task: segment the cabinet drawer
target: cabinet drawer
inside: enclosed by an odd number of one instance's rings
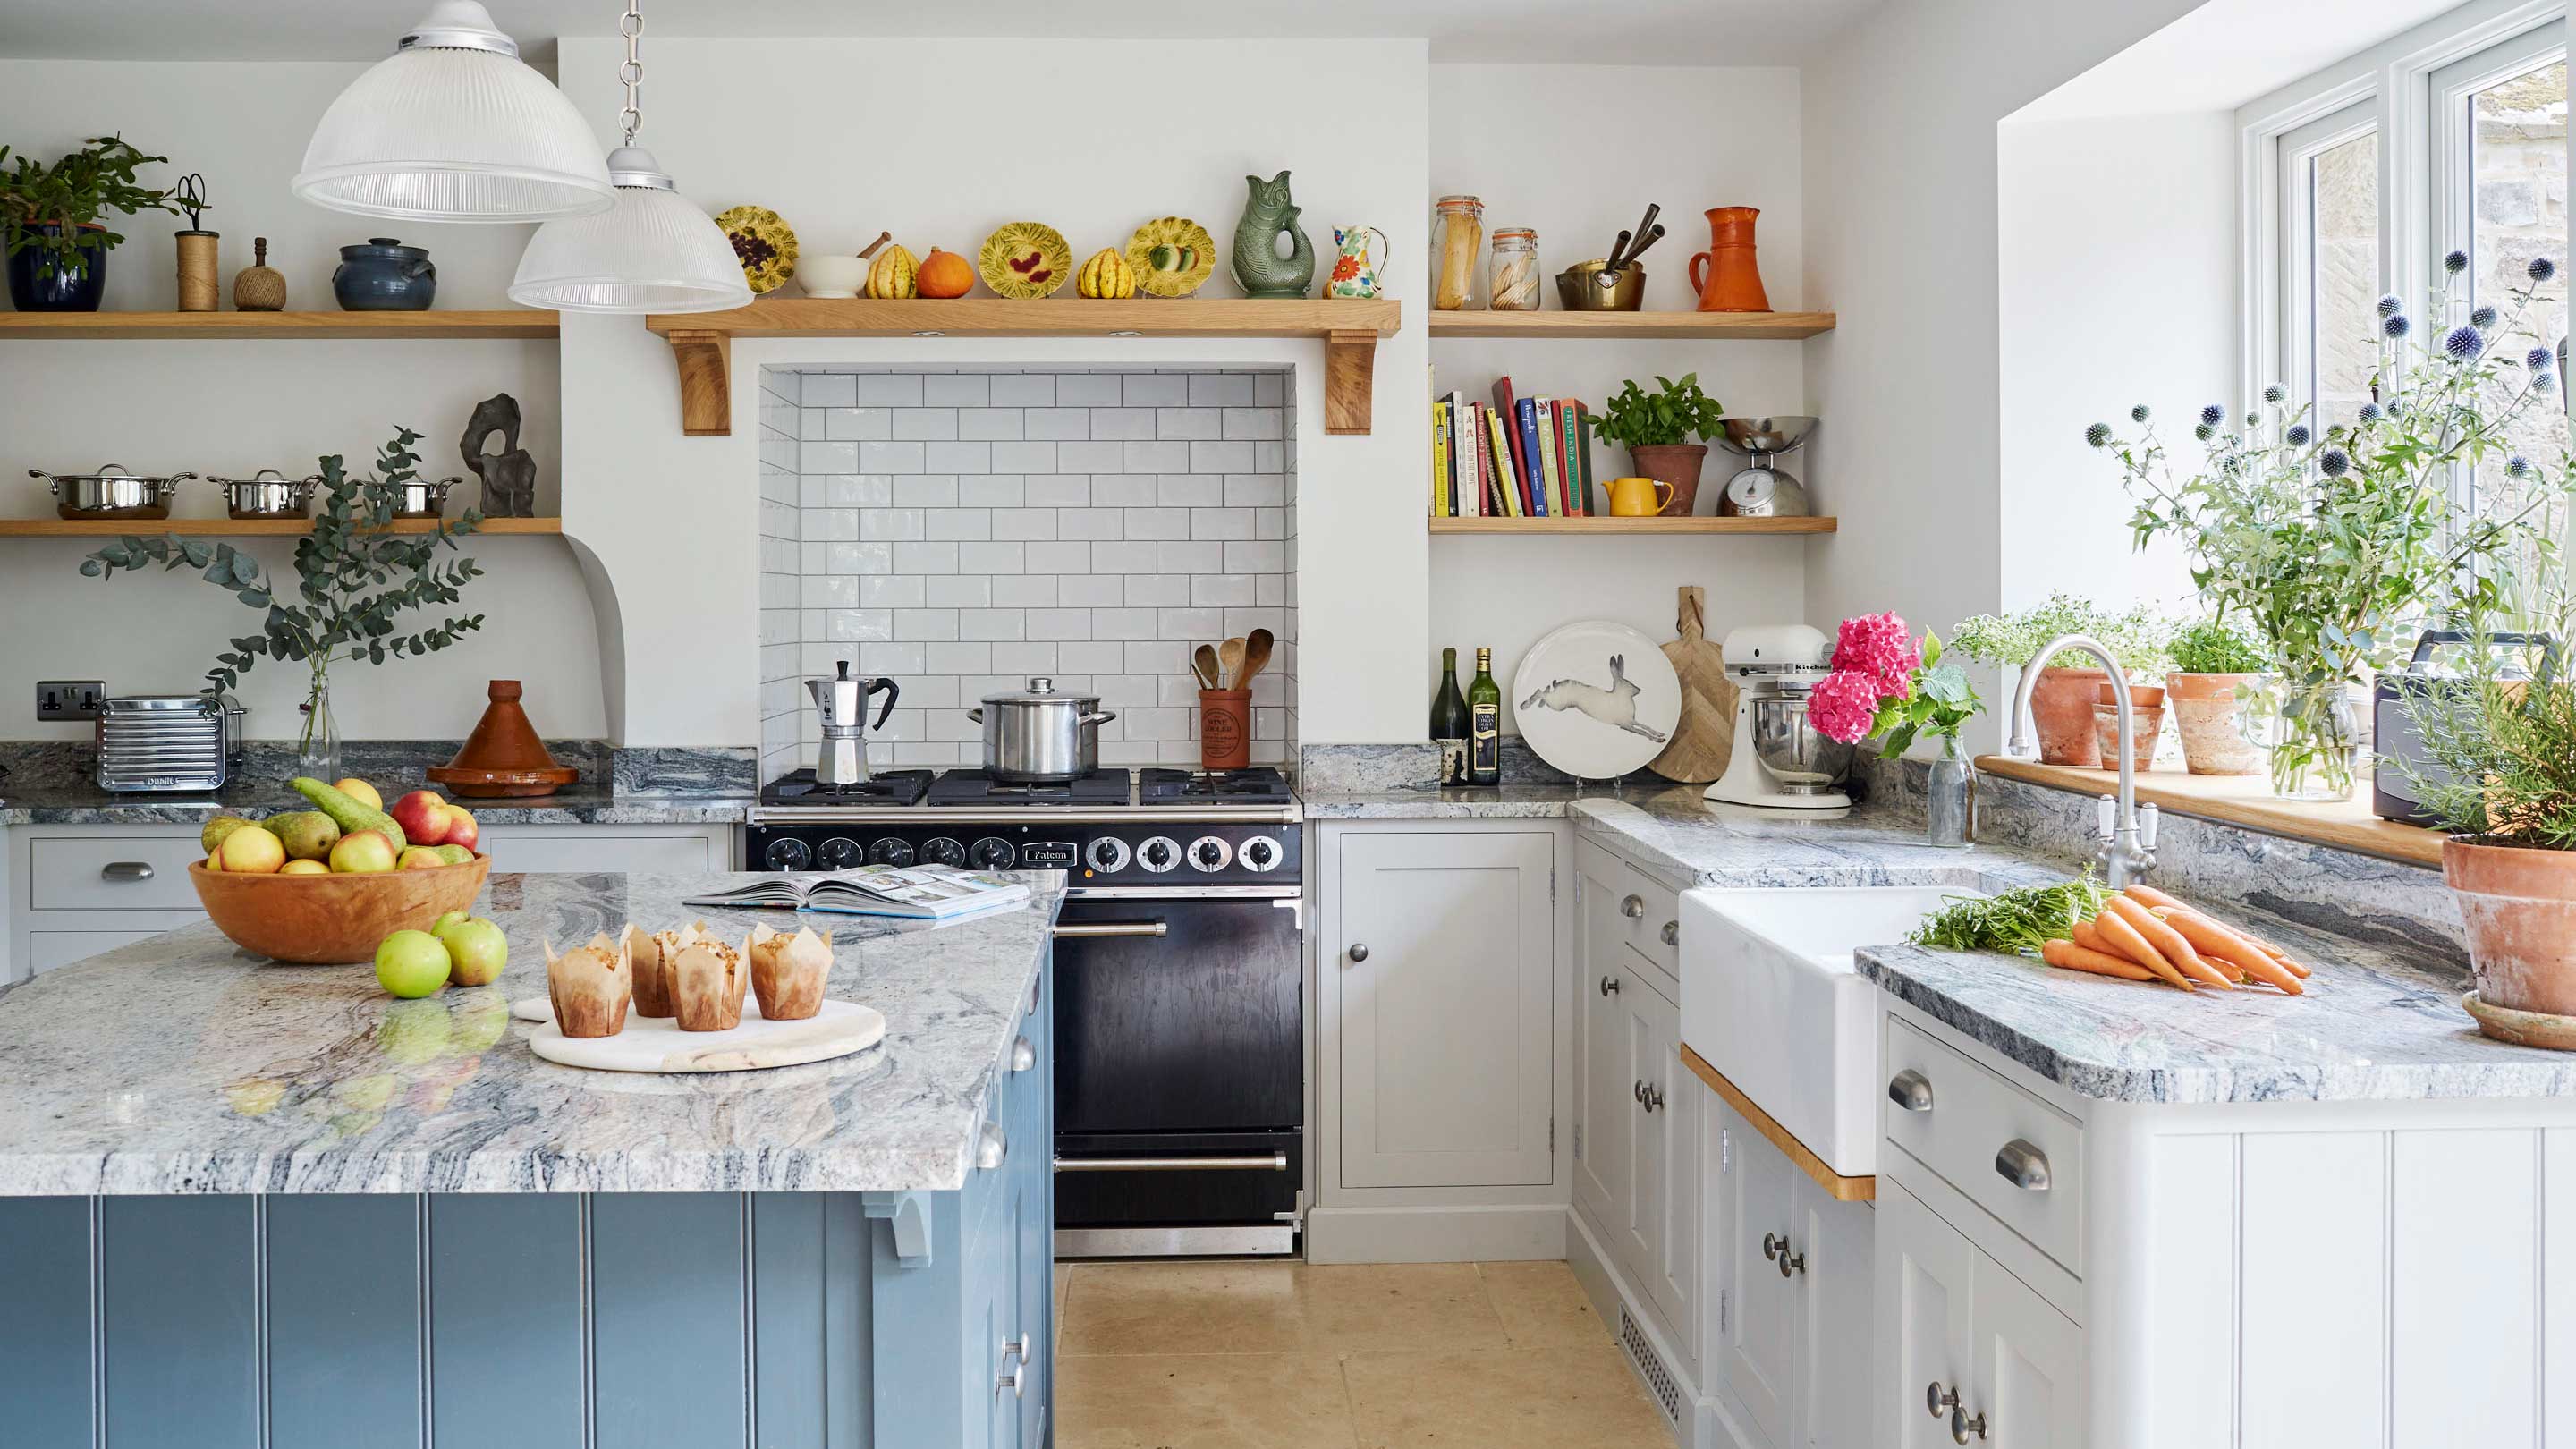
[[[29,908],[40,911],[196,910],[201,905],[185,874],[189,863],[203,859],[197,831],[187,830],[164,836],[41,835],[28,842],[31,873]]]
[[[1908,1071],[1919,1074],[1930,1091],[1930,1107],[1917,1112],[1888,1099],[1879,1103],[1885,1136],[2072,1273],[2081,1276],[2083,1145],[2080,1123],[1900,1019],[1888,1017],[1883,1061],[1890,1080]],[[2046,1187],[2019,1185],[2006,1175],[2003,1159],[2008,1146],[2031,1167],[2045,1167]]]
[[[702,834],[646,835],[592,834],[573,829],[559,833],[541,828],[520,827],[483,830],[479,848],[493,855],[495,870],[546,873],[694,873],[725,870],[728,863],[718,857],[708,836]]]
[[[1678,893],[1653,879],[1635,865],[1621,861],[1622,913],[1630,928],[1630,943],[1665,975],[1671,985],[1670,994],[1678,995]],[[1644,908],[1639,915],[1625,916],[1628,900],[1637,900]]]

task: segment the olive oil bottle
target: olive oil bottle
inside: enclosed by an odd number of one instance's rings
[[[1468,784],[1467,761],[1471,730],[1469,711],[1456,676],[1457,652],[1456,648],[1444,648],[1442,652],[1443,678],[1432,702],[1429,717],[1429,736],[1440,752],[1439,782],[1444,788]]]
[[[1476,673],[1468,688],[1467,698],[1470,726],[1467,772],[1468,784],[1478,786],[1498,786],[1501,782],[1499,751],[1499,726],[1500,690],[1491,673],[1490,647],[1476,649]]]

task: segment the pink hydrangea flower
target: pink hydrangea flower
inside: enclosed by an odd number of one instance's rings
[[[1905,698],[1910,692],[1912,675],[1922,662],[1921,647],[1902,618],[1890,612],[1849,618],[1842,622],[1831,662],[1833,669],[1857,671],[1868,675],[1880,700]]]
[[[1808,715],[1811,723],[1826,737],[1845,743],[1856,743],[1870,734],[1880,700],[1876,683],[1868,672],[1854,669],[1838,669],[1818,683],[1808,696]]]

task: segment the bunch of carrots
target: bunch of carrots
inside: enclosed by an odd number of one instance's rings
[[[2270,986],[2292,996],[2302,994],[2301,980],[2311,973],[2270,943],[2223,924],[2148,886],[2134,885],[2107,895],[2097,915],[2073,921],[2067,938],[2046,940],[2040,954],[2047,965],[2133,980],[2159,980],[2188,992],[2203,985],[2229,991],[2241,986]]]

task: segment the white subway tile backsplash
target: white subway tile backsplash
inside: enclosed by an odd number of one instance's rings
[[[1190,443],[1186,472],[1220,474],[1262,471],[1255,464],[1254,444],[1247,441],[1202,441]]]
[[[1131,539],[1176,540],[1189,537],[1189,511],[1183,508],[1164,507],[1127,509],[1122,511],[1124,537]]]
[[[1188,576],[1165,574],[1131,574],[1123,576],[1124,588],[1123,604],[1130,607],[1174,607],[1188,605],[1192,580]]]
[[[1116,641],[1071,641],[1057,644],[1059,655],[1059,668],[1069,673],[1088,673],[1096,675],[1115,672],[1123,668],[1125,645]]]
[[[1031,640],[1063,642],[1094,640],[1094,610],[1087,608],[1031,608],[1026,611],[1025,637]]]
[[[1254,542],[1232,542],[1224,544],[1221,567],[1208,572],[1280,573],[1285,569],[1284,548],[1280,542],[1258,541]]]
[[[856,575],[884,573],[891,570],[891,544],[884,542],[838,542],[827,545],[810,545],[816,549],[828,548],[828,565],[820,568],[811,562],[807,564],[806,572],[827,571],[831,573]]]
[[[802,379],[800,402],[803,408],[847,407],[856,405],[856,378],[822,374],[806,374]]]
[[[882,440],[894,437],[892,415],[889,409],[848,407],[820,410],[824,425],[820,436],[834,440]],[[817,411],[808,409],[806,428],[811,429]]]
[[[996,445],[985,442],[935,441],[926,444],[926,462],[922,471],[959,474],[982,474],[997,471],[992,464],[992,450]]]
[[[1203,540],[1247,540],[1253,538],[1254,510],[1243,508],[1196,508],[1189,511],[1190,538]]]
[[[1126,406],[1136,407],[1182,406],[1188,402],[1186,377],[1168,374],[1128,374],[1123,378],[1122,400]]]
[[[1046,508],[1019,508],[992,510],[993,531],[996,538],[1010,540],[1052,540],[1056,538],[1057,510]]]
[[[990,577],[990,604],[1001,607],[1055,607],[1059,598],[1057,576],[1048,575],[1004,574]]]
[[[1139,641],[1157,639],[1155,610],[1140,608],[1102,608],[1091,611],[1093,636],[1100,639],[1112,639],[1124,641]]]
[[[924,668],[931,674],[941,676],[989,675],[993,668],[991,657],[992,644],[983,642],[965,643],[930,643]]]
[[[955,608],[930,608],[894,611],[894,625],[901,638],[912,641],[931,642],[952,642],[961,639],[960,611]]]
[[[1125,602],[1124,585],[1128,579],[1144,576],[1099,572],[1061,575],[1056,577],[1059,604],[1069,607],[1113,607]]]
[[[1123,397],[1122,380],[1118,374],[1060,374],[1054,380],[1054,406],[1119,406]]]
[[[927,575],[926,603],[932,609],[983,608],[992,605],[994,577],[962,573],[955,575]],[[923,635],[928,640],[937,635]]]
[[[956,437],[968,440],[1020,440],[1023,436],[1023,410],[1016,408],[966,408],[956,412]]]
[[[1192,445],[1184,440],[1123,442],[1119,471],[1131,473],[1182,473],[1191,471],[1190,457]]]
[[[1162,475],[1157,478],[1158,502],[1169,509],[1219,505],[1222,501],[1222,478],[1214,475],[1200,476],[1183,473]]]
[[[918,441],[872,441],[856,443],[857,459],[853,466],[834,471],[851,472],[862,471],[879,474],[917,474],[925,471],[925,443]]]
[[[1217,409],[1206,408],[1166,407],[1157,410],[1155,438],[1170,440],[1214,439],[1220,436],[1221,416]]]
[[[893,638],[895,611],[880,609],[836,609],[827,612],[825,638],[832,642],[852,642],[887,641]]]
[[[1022,506],[1024,501],[1024,480],[1016,475],[980,475],[958,478],[959,501],[962,506],[980,508]]]
[[[888,407],[922,406],[924,402],[925,376],[901,374],[860,374],[851,379],[850,402],[842,405]]]
[[[1024,493],[1025,505],[1031,507],[1084,508],[1092,503],[1090,478],[1083,475],[1042,475],[1028,480]]]
[[[825,506],[836,508],[862,508],[891,506],[893,499],[893,480],[887,475],[862,474],[826,478]]]
[[[1093,436],[1090,430],[1088,410],[1077,408],[1032,408],[1023,413],[1025,436],[1029,438],[1058,441],[1084,440]]]
[[[1016,672],[1052,675],[1058,668],[1058,645],[1050,642],[998,642],[993,645],[993,668],[998,672]]]
[[[960,505],[959,481],[954,475],[925,474],[892,479],[892,495],[895,506],[909,508],[953,508]]]
[[[1006,374],[993,376],[990,381],[990,404],[997,408],[1048,407],[1058,404],[1058,379],[1054,376],[1039,374]]]
[[[1240,574],[1212,574],[1187,577],[1189,603],[1198,606],[1252,606],[1258,603],[1256,581],[1259,576]]]
[[[1113,509],[1063,508],[1055,511],[1057,536],[1064,539],[1115,540],[1123,536],[1122,512]]]
[[[1280,475],[1238,474],[1226,476],[1223,481],[1223,503],[1228,506],[1276,507],[1284,505],[1286,498],[1285,477]]]
[[[982,541],[991,539],[993,529],[992,510],[977,508],[936,508],[926,512],[928,536],[934,539],[961,541]]]
[[[803,580],[802,605],[809,608],[855,608],[858,603],[856,578],[837,576],[808,576]]]
[[[1213,541],[1192,541],[1188,542],[1164,542],[1156,545],[1156,566],[1161,572],[1191,574],[1233,571],[1249,571],[1247,566],[1228,566],[1223,550],[1234,547],[1245,547],[1251,545],[1228,545]]]
[[[1102,440],[1144,440],[1156,437],[1156,410],[1145,408],[1099,408],[1090,410],[1088,437]]]
[[[1100,560],[1097,550],[1118,547],[1114,544],[1097,544],[1081,541],[1034,541],[1021,545],[1026,551],[1024,566],[1011,571],[1054,574],[1075,574],[1091,572],[1095,569],[1105,572],[1116,572]]]
[[[987,608],[958,610],[959,638],[968,641],[1019,641],[1027,638],[1027,610]]]
[[[1125,645],[1124,667],[1130,672],[1161,674],[1186,672],[1189,668],[1189,658],[1197,642],[1215,642],[1214,641],[1166,641],[1132,642]]]
[[[859,649],[859,667],[869,673],[898,677],[916,676],[926,672],[926,645],[919,642],[899,641],[863,643]]]
[[[1188,377],[1188,400],[1193,406],[1207,407],[1249,406],[1255,402],[1255,378],[1241,374],[1202,374]]]
[[[924,574],[957,572],[959,568],[959,550],[965,546],[954,542],[897,542],[892,544],[892,567],[896,572]]]
[[[802,475],[823,475],[852,473],[858,471],[858,444],[844,441],[809,441],[798,444],[798,472]]]
[[[1157,544],[1151,541],[1122,540],[1097,542],[1082,546],[1088,548],[1090,562],[1086,571],[1105,574],[1151,573],[1157,566]],[[1059,569],[1060,572],[1073,572],[1077,570]]]
[[[1027,545],[1015,542],[968,542],[957,545],[959,571],[993,575],[1022,572],[1025,564],[1024,551]]]
[[[1146,475],[1105,474],[1091,476],[1087,481],[1090,507],[1100,508],[1150,506],[1156,502],[1156,478]]]
[[[1286,401],[1286,378],[1284,374],[1273,372],[1255,374],[1252,379],[1253,393],[1253,406],[1284,406]]]
[[[990,401],[990,378],[980,374],[933,374],[923,377],[923,401],[926,406],[955,408],[987,406]]]
[[[995,473],[1039,475],[1056,473],[1059,469],[1059,445],[1053,442],[1037,441],[1005,441],[991,444],[989,448],[990,471]]]
[[[1129,445],[1118,441],[1093,440],[1089,441],[1071,441],[1050,445],[1054,450],[1054,465],[1049,471],[1090,474],[1127,472],[1124,450]]]
[[[861,509],[852,514],[825,510],[819,515],[828,523],[838,517],[856,517],[856,538],[871,541],[893,541],[918,540],[924,537],[925,525],[923,510],[916,508]],[[824,536],[835,538],[847,538],[851,535],[836,532]]]
[[[859,580],[859,599],[861,607],[886,609],[923,607],[925,598],[924,577],[882,574],[864,575]]]

